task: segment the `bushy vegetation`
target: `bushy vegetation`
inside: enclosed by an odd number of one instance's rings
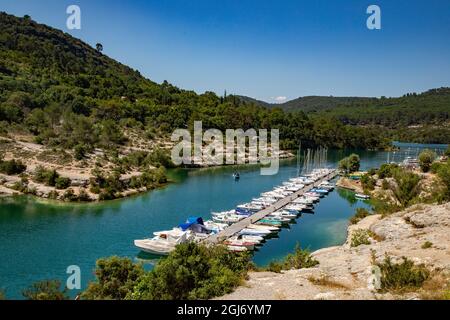
[[[126,296],[132,293],[134,287],[144,273],[144,271],[141,265],[135,264],[130,260],[131,259],[115,257],[104,259],[99,259],[96,264],[95,277],[96,275],[96,281],[90,283],[87,289],[82,294],[80,298],[90,300],[122,300],[126,298]]]
[[[312,257],[310,251],[306,249],[302,249],[298,243],[293,254],[289,254],[281,261],[274,261],[270,262],[266,269],[262,269],[268,271],[280,273],[283,270],[299,269],[306,268],[312,268],[320,263]]]
[[[357,247],[361,245],[368,245],[370,244],[371,232],[368,230],[362,229],[358,229],[357,231],[356,229],[352,235],[351,242],[351,247]]]
[[[167,259],[160,261],[153,271],[143,276],[136,286],[133,293],[127,298],[134,299],[164,300],[207,299],[217,296],[220,296],[230,292],[234,288],[240,284],[246,274],[250,264],[249,254],[243,253],[231,253],[223,246],[207,247],[192,243],[186,243],[178,246],[176,250],[169,255]]]
[[[368,174],[364,174],[361,178],[361,183],[364,191],[370,191],[374,190],[376,185],[376,181],[373,177]]]
[[[431,150],[427,149],[421,152],[419,156],[419,163],[420,167],[423,172],[428,172],[430,169],[432,164],[437,157],[436,153]]]
[[[427,241],[423,243],[421,247],[423,249],[428,249],[432,247],[433,245],[433,243],[429,241]]]
[[[363,219],[369,216],[370,214],[370,213],[367,209],[363,208],[357,208],[356,211],[355,215],[350,218],[350,224],[356,224],[360,222]]]
[[[35,170],[33,177],[33,180],[38,183],[42,183],[48,186],[56,187],[58,189],[66,189],[71,185],[71,181],[69,178],[61,177],[59,175],[57,171],[53,169],[48,170],[42,166],[38,166]]]
[[[193,243],[186,243],[177,246],[175,250],[166,258],[159,261],[153,270],[145,272],[140,265],[133,264],[131,260],[114,257],[107,259],[101,259],[97,262],[96,275],[96,281],[89,284],[88,288],[82,295],[82,299],[93,299],[97,300],[106,299],[157,300],[207,299],[228,293],[235,287],[240,284],[250,266],[249,255],[244,253],[230,253],[225,247],[219,246],[208,247]]]
[[[4,161],[2,156],[0,154],[0,173],[2,173],[8,175],[15,175],[23,173],[26,169],[26,165],[25,165],[19,160],[17,160],[13,159],[9,161]]]
[[[347,174],[352,173],[359,171],[360,165],[360,159],[359,155],[355,154],[351,154],[351,155],[339,161],[339,169],[342,170]]]
[[[33,284],[28,288],[23,291],[22,294],[26,299],[31,300],[67,300],[70,298],[67,294],[67,289],[62,289],[61,282],[57,280],[46,280],[44,281],[40,281]]]
[[[381,290],[386,291],[406,291],[420,288],[429,277],[431,273],[422,265],[416,266],[413,262],[405,257],[404,256],[401,263],[396,263],[392,262],[392,257],[386,256],[383,262],[375,264],[380,268],[381,274]]]

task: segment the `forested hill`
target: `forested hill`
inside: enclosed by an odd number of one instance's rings
[[[302,97],[282,103],[278,104],[273,103],[269,103],[244,96],[239,96],[243,101],[252,102],[265,107],[274,108],[280,108],[286,111],[290,112],[295,111],[312,112],[330,109],[340,106],[344,105],[349,106],[357,104],[364,103],[377,100],[375,98],[357,97],[344,97],[322,96],[308,96]]]
[[[177,88],[166,81],[159,84],[145,78],[138,72],[104,55],[99,44],[96,49],[61,31],[35,22],[29,17],[20,18],[0,12],[0,135],[18,136],[31,135],[35,141],[49,147],[67,149],[78,148],[88,152],[94,148],[106,148],[115,149],[119,146],[127,144],[129,137],[126,133],[130,130],[138,131],[137,136],[151,139],[166,138],[175,128],[191,128],[194,120],[201,120],[205,129],[214,128],[224,131],[228,128],[280,129],[282,148],[296,148],[301,140],[303,146],[351,147],[372,149],[385,147],[392,136],[390,132],[383,131],[374,126],[356,126],[327,115],[311,117],[302,112],[285,113],[279,108],[267,108],[252,102],[246,102],[233,95],[220,97],[210,92],[199,94]]]

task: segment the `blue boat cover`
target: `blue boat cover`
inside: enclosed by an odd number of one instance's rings
[[[203,219],[200,217],[189,217],[186,221],[186,222],[179,225],[180,228],[184,231],[188,230],[190,228],[195,225],[199,225],[203,226],[204,224]]]

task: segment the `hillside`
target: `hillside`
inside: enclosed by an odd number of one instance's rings
[[[450,143],[450,88],[442,88],[428,90],[420,94],[413,93],[396,98],[332,97],[313,96],[303,97],[281,104],[271,104],[247,97],[240,97],[241,100],[270,108],[278,108],[290,113],[301,111],[307,113],[311,119],[334,119],[345,125],[364,127],[380,127],[388,131],[390,137],[394,140],[424,143]]]

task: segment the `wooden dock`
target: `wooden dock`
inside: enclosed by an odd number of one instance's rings
[[[329,174],[323,177],[316,182],[310,185],[306,186],[293,194],[254,214],[249,217],[229,226],[229,227],[220,232],[220,233],[209,236],[204,242],[212,244],[217,244],[231,237],[247,227],[252,224],[277,211],[288,205],[290,203],[312,189],[320,185],[323,181],[330,180],[337,176],[338,172],[335,170]]]

